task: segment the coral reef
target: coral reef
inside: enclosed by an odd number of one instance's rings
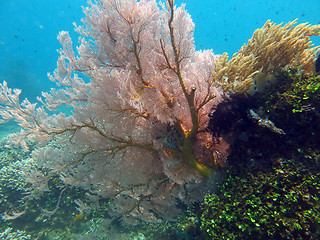
[[[237,176],[237,174],[231,174],[229,178],[222,186],[220,194],[216,195],[207,195],[202,205],[203,210],[201,220],[201,228],[210,235],[211,239],[247,239],[249,236],[255,239],[310,239],[320,235],[320,210],[318,204],[319,200],[320,180],[318,175],[319,165],[314,165],[316,159],[314,158],[304,160],[304,163],[301,159],[289,160],[283,160],[276,166],[269,170],[254,172],[249,171],[247,175]]]
[[[291,69],[276,73],[277,84],[270,86],[266,91],[255,96],[255,108],[284,131],[286,135],[275,132],[268,128],[262,127],[254,121],[248,122],[244,125],[234,125],[240,129],[231,128],[230,131],[237,132],[233,136],[237,140],[232,144],[233,154],[228,158],[231,166],[228,170],[229,177],[219,188],[219,193],[207,195],[201,205],[199,216],[203,236],[208,235],[203,239],[246,239],[250,238],[259,239],[319,239],[320,229],[319,187],[320,189],[319,168],[320,149],[318,144],[319,134],[319,100],[320,92],[318,88],[320,81],[319,76],[307,74],[303,74],[295,69]],[[229,134],[223,128],[223,134]],[[251,109],[254,105],[248,105]],[[230,103],[229,99],[226,103]]]
[[[207,191],[214,193],[217,187],[216,183],[222,180],[221,168],[234,164],[227,159],[232,153],[230,146],[235,149],[246,139],[254,138],[254,131],[266,133],[265,140],[273,140],[272,129],[280,140],[293,135],[292,130],[283,122],[273,118],[271,123],[265,114],[273,107],[263,110],[265,98],[259,90],[252,98],[259,104],[250,106],[250,98],[247,94],[256,81],[263,83],[275,78],[276,72],[284,68],[299,67],[301,72],[314,72],[315,59],[310,37],[320,35],[320,25],[298,24],[294,21],[282,26],[268,22],[260,29],[256,30],[251,40],[245,45],[228,62],[228,54],[216,55],[210,50],[196,51],[193,38],[194,24],[184,5],[178,7],[170,0],[158,4],[155,0],[103,0],[90,3],[84,10],[86,16],[81,26],[76,26],[76,31],[80,34],[79,45],[75,49],[69,33],[63,31],[57,36],[62,46],[56,69],[49,77],[58,87],[42,94],[37,103],[32,103],[27,99],[20,101],[21,90],[9,88],[6,82],[0,85],[0,110],[1,122],[14,120],[22,127],[21,131],[9,136],[11,146],[20,146],[30,153],[30,161],[21,167],[22,176],[30,185],[28,199],[44,199],[45,193],[51,191],[52,197],[47,205],[39,205],[42,213],[37,220],[50,219],[58,226],[70,219],[80,222],[93,212],[87,209],[105,208],[107,213],[101,214],[112,221],[139,224],[144,221],[154,223],[177,220],[185,206],[201,200]],[[317,92],[319,85],[313,81],[305,82],[298,80],[308,92],[296,94],[301,101],[295,102],[295,96],[288,102],[298,111],[313,109],[313,105],[305,105],[304,100],[311,99],[317,101],[313,94]],[[55,216],[61,206],[73,206],[76,212],[61,220]],[[258,151],[259,147],[254,145],[246,150]],[[277,82],[290,83],[286,79],[278,78]],[[66,193],[73,195],[72,199],[63,198]],[[264,145],[266,150],[273,142]],[[23,214],[27,209],[12,215]],[[10,218],[10,213],[2,216]]]

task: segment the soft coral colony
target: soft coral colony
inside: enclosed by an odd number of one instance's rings
[[[230,146],[222,136],[215,136],[207,129],[212,110],[231,93],[252,93],[256,75],[267,77],[283,67],[292,66],[308,72],[313,72],[315,59],[310,37],[320,34],[320,25],[298,24],[294,21],[284,25],[276,25],[269,21],[260,29],[256,30],[252,38],[228,61],[228,54],[216,55],[210,50],[196,51],[193,37],[194,25],[184,6],[176,7],[173,0],[158,4],[155,0],[101,0],[90,4],[84,10],[86,16],[82,26],[77,26],[76,30],[82,37],[78,39],[80,44],[75,51],[69,33],[62,31],[58,37],[62,47],[55,72],[48,77],[59,86],[38,98],[40,106],[26,100],[19,102],[20,90],[8,88],[7,83],[1,84],[1,115],[3,121],[16,120],[22,128],[20,132],[10,136],[10,142],[28,149],[26,138],[38,144],[32,151],[33,167],[26,167],[23,172],[38,194],[46,190],[51,177],[58,176],[66,187],[81,187],[91,193],[91,197],[110,199],[110,212],[127,220],[142,219],[148,221],[175,218],[180,211],[176,206],[177,199],[184,203],[201,199],[204,192],[214,187],[215,171],[216,166],[226,166],[226,159],[230,153]],[[57,112],[61,106],[72,107],[72,113]]]

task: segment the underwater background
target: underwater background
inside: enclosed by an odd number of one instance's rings
[[[22,89],[21,99],[28,98],[31,102],[35,101],[37,96],[41,96],[41,91],[46,91],[55,86],[47,77],[47,73],[55,70],[58,57],[57,49],[61,47],[57,39],[58,32],[63,30],[68,31],[73,40],[78,39],[78,35],[74,31],[74,23],[80,24],[83,17],[82,7],[87,5],[87,0],[31,0],[27,1],[15,0],[0,0],[0,25],[1,29],[0,40],[0,81],[7,81],[10,87]],[[313,25],[320,24],[320,0],[290,0],[286,1],[282,0],[256,1],[244,0],[240,1],[234,0],[227,1],[209,0],[175,0],[176,5],[184,3],[195,24],[195,42],[197,50],[206,49],[212,49],[217,55],[227,51],[230,56],[239,50],[242,45],[247,42],[257,28],[261,28],[268,19],[275,23],[286,23],[298,18],[298,23],[308,22]],[[0,125],[0,139],[19,129],[12,122]],[[290,171],[305,174],[304,170],[300,170],[302,164],[297,166],[289,162]],[[216,205],[214,200],[207,197],[206,204],[211,207]],[[320,37],[312,38],[314,45],[320,45]],[[232,185],[232,191],[223,185],[224,190],[232,192],[240,189]],[[281,171],[288,172],[288,176],[292,176],[288,169],[281,166]],[[180,239],[194,239],[182,234]],[[243,179],[244,184],[248,184],[252,179]],[[19,157],[24,157],[24,153],[13,153]],[[205,211],[204,217],[210,219],[209,213]],[[136,236],[129,239],[145,239],[142,237]],[[319,173],[314,183],[319,184]],[[314,158],[313,153],[309,153],[308,158]],[[313,175],[308,173],[308,179],[313,179]],[[5,148],[1,145],[0,150],[4,152]],[[320,170],[311,168],[314,173]],[[19,239],[14,237],[6,239]],[[74,41],[74,46],[78,45]],[[316,159],[320,159],[319,154]],[[252,191],[248,195],[253,195]]]

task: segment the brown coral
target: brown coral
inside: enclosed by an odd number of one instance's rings
[[[284,67],[289,66],[298,68],[305,72],[314,72],[314,53],[317,47],[313,47],[310,37],[320,35],[320,25],[313,25],[306,23],[296,25],[297,19],[284,25],[282,23],[277,25],[268,20],[261,29],[257,29],[248,43],[243,45],[239,51],[233,55],[231,60],[228,61],[228,54],[224,53],[216,63],[216,68],[212,75],[217,79],[217,83],[224,91],[241,92],[247,91],[253,83],[253,78],[257,72],[261,72],[268,74],[275,72]]]

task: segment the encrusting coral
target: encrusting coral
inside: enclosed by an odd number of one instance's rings
[[[66,187],[81,187],[91,193],[90,198],[106,198],[110,200],[111,213],[131,222],[135,220],[156,221],[175,218],[180,211],[176,205],[177,199],[184,203],[200,200],[207,190],[213,191],[218,173],[212,170],[219,166],[227,166],[226,159],[231,151],[228,143],[222,138],[213,136],[207,129],[210,114],[229,92],[248,92],[256,72],[271,73],[291,64],[310,72],[309,64],[313,62],[310,36],[319,35],[320,25],[314,26],[303,24],[295,26],[295,21],[282,26],[267,22],[263,28],[255,32],[253,37],[229,62],[226,54],[215,56],[211,50],[195,51],[193,35],[194,25],[184,6],[176,7],[173,0],[158,4],[155,0],[103,0],[93,3],[89,0],[89,7],[85,8],[86,19],[76,29],[81,36],[76,54],[69,34],[63,30],[57,38],[62,45],[56,71],[48,77],[60,87],[38,98],[42,106],[38,107],[25,99],[20,105],[19,96],[22,90],[10,89],[5,81],[0,87],[0,113],[4,121],[16,120],[22,128],[21,132],[11,135],[11,143],[27,148],[26,138],[40,144],[31,154],[37,167],[24,170],[25,177],[39,193],[47,189],[47,184],[52,176],[59,176]],[[47,111],[59,110],[60,106],[71,107],[72,111],[69,115],[63,112],[51,115]]]

